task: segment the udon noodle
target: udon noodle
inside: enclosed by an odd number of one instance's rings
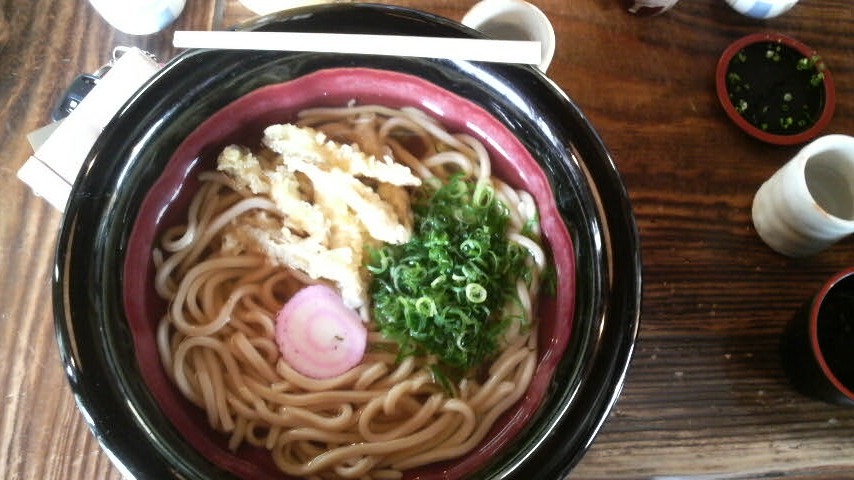
[[[500,353],[476,375],[456,381],[450,392],[433,378],[430,358],[396,355],[396,345],[382,336],[370,321],[367,308],[360,313],[367,318],[369,348],[361,363],[343,375],[323,381],[302,376],[282,360],[274,337],[276,311],[301,287],[317,281],[299,272],[271,264],[263,255],[247,254],[232,256],[222,253],[220,231],[248,211],[268,210],[271,215],[282,215],[268,199],[235,191],[229,179],[217,171],[201,173],[202,186],[191,203],[185,224],[167,230],[154,253],[157,291],[170,305],[158,328],[158,349],[169,376],[186,398],[203,409],[212,428],[228,434],[228,447],[234,451],[246,443],[269,450],[276,467],[290,475],[311,478],[400,478],[406,469],[463,456],[482,441],[498,418],[524,395],[534,372],[537,358],[536,297],[546,260],[539,242],[536,207],[530,194],[514,189],[492,175],[489,155],[481,142],[467,134],[450,134],[436,121],[417,109],[351,105],[339,108],[319,108],[300,112],[297,124],[318,129],[337,142],[357,144],[362,151],[377,156],[390,155],[423,179],[445,179],[457,171],[479,182],[489,182],[510,212],[509,238],[529,251],[533,277],[518,283],[518,300],[507,304],[529,322],[508,328]],[[533,235],[521,232],[534,226]]]

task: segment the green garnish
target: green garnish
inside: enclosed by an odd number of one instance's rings
[[[388,245],[369,252],[368,270],[373,274],[371,290],[374,318],[383,334],[401,344],[401,354],[433,354],[441,363],[454,368],[467,370],[478,365],[497,351],[500,336],[512,321],[528,322],[527,318],[512,318],[501,312],[507,303],[516,299],[516,286],[518,279],[529,279],[531,270],[527,263],[530,253],[519,245],[507,240],[508,212],[506,205],[496,199],[491,187],[454,176],[446,185],[436,188],[425,185],[418,190],[413,200],[415,226],[411,240],[403,245]]]

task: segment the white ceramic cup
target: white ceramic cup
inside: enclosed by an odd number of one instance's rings
[[[183,10],[185,5],[185,0],[89,0],[90,3],[101,16],[113,27],[125,33],[136,35],[146,35],[158,32],[173,23]]]
[[[749,17],[760,19],[766,19],[778,16],[790,10],[799,0],[726,0],[731,7],[738,12]]]
[[[821,137],[805,146],[758,189],[753,201],[752,216],[754,226],[758,234],[766,244],[779,253],[792,257],[805,257],[821,251],[854,232],[854,137],[834,134]]]
[[[554,55],[556,39],[553,27],[547,16],[536,6],[523,0],[482,0],[473,6],[463,17],[461,23],[482,33],[492,38],[500,40],[511,40],[540,41],[542,56],[538,68],[543,72],[547,71]]]

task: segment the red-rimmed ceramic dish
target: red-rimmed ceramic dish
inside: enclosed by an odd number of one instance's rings
[[[834,404],[854,406],[854,355],[850,346],[854,343],[854,268],[847,268],[835,274],[823,283],[816,294],[799,309],[787,326],[783,339],[781,351],[784,368],[795,388],[806,395]]]
[[[777,33],[754,33],[738,39],[725,49],[718,62],[715,75],[716,93],[727,116],[741,129],[749,135],[767,143],[778,145],[795,145],[805,143],[816,137],[826,128],[834,113],[836,96],[832,74],[817,52],[796,39]]]
[[[555,301],[546,309],[537,378],[525,399],[496,426],[494,441],[477,447],[479,453],[412,473],[422,479],[461,475],[471,478],[560,478],[566,475],[589,447],[620,394],[640,322],[641,266],[637,231],[628,198],[610,155],[586,118],[557,86],[533,67],[431,59],[363,55],[192,50],[172,60],[124,106],[97,141],[72,192],[57,245],[54,307],[60,352],[76,398],[96,437],[125,475],[132,478],[285,478],[255,452],[228,453],[215,432],[206,426],[198,409],[179,398],[165,379],[155,352],[152,326],[161,304],[151,298],[149,247],[157,231],[179,212],[192,183],[196,155],[203,161],[228,141],[270,122],[269,114],[291,114],[307,102],[335,102],[356,94],[394,104],[413,103],[431,112],[450,127],[477,135],[500,160],[502,175],[532,189],[543,211],[548,240],[563,273]],[[306,8],[261,18],[240,27],[246,29],[476,37],[478,33],[447,19],[400,7],[356,4],[341,4]]]

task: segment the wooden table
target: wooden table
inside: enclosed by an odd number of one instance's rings
[[[717,58],[728,43],[748,32],[776,30],[796,37],[818,49],[837,78],[838,111],[826,132],[854,133],[854,11],[849,0],[804,0],[786,15],[763,23],[737,15],[721,0],[689,0],[660,17],[638,18],[625,13],[620,0],[538,0],[557,30],[558,46],[550,74],[590,118],[613,153],[634,205],[643,247],[644,295],[641,331],[623,394],[593,445],[571,476],[578,479],[660,478],[854,478],[854,409],[830,406],[800,395],[790,388],[781,369],[778,348],[780,332],[796,308],[831,274],[854,262],[854,242],[848,240],[810,259],[792,260],[774,253],[759,240],[751,225],[749,213],[753,193],[798,147],[770,147],[746,136],[727,120],[715,96],[712,76]],[[157,35],[139,38],[112,31],[84,0],[2,0],[7,27],[0,18],[0,269],[0,402],[0,477],[11,479],[96,479],[121,477],[89,431],[75,405],[57,354],[50,304],[53,248],[61,215],[16,178],[15,172],[32,152],[25,135],[49,122],[49,113],[58,96],[77,74],[97,70],[115,45],[136,45],[168,60],[175,53],[170,46],[172,29],[218,29],[251,15],[235,0],[222,2],[190,0],[175,26]],[[413,6],[458,20],[475,0],[401,0],[394,3]]]

